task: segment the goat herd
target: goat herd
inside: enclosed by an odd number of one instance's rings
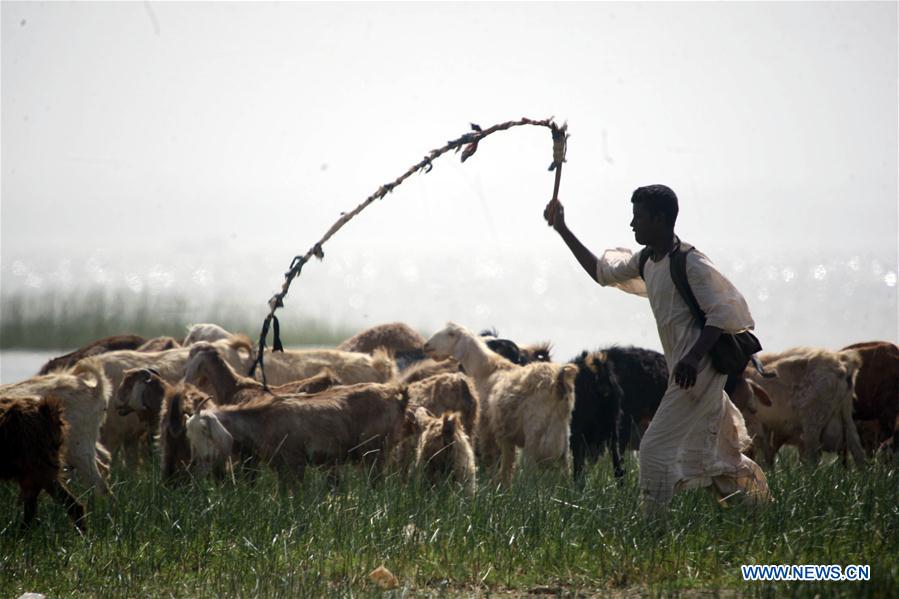
[[[65,506],[77,527],[85,528],[84,508],[60,479],[63,463],[78,481],[104,496],[111,463],[121,453],[128,468],[158,447],[163,479],[169,483],[244,467],[251,478],[262,462],[275,469],[281,486],[300,485],[307,465],[326,466],[329,480],[336,482],[341,464],[360,461],[377,478],[387,467],[407,476],[415,470],[427,480],[452,479],[470,493],[475,491],[477,466],[510,485],[520,448],[522,460],[545,467],[567,468],[570,449],[575,480],[583,477],[585,462],[609,450],[616,478],[624,475],[621,456],[627,447],[636,448],[670,380],[664,356],[652,350],[617,346],[582,353],[566,365],[550,361],[549,344],[522,346],[487,332],[477,335],[451,322],[427,341],[405,324],[393,323],[366,329],[333,349],[306,349],[267,353],[264,362],[268,386],[246,376],[255,353],[249,339],[209,324],[192,326],[182,343],[167,337],[147,340],[131,335],[110,337],[48,362],[34,378],[0,387],[0,478],[19,481],[26,525],[33,521],[41,489]],[[745,418],[756,458],[770,466],[782,444],[797,445],[803,460],[814,464],[822,450],[849,453],[860,466],[877,452],[892,456],[899,400],[899,347],[889,342],[868,342],[835,351],[806,347],[759,355],[771,379],[750,368],[731,396]]]

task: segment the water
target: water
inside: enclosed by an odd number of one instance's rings
[[[582,350],[618,343],[661,349],[647,300],[595,285],[562,246],[548,251],[508,245],[459,246],[452,252],[384,245],[376,251],[351,245],[338,246],[321,262],[311,261],[295,281],[279,314],[283,327],[308,319],[349,332],[382,322],[405,321],[427,335],[451,320],[476,330],[495,327],[500,334],[521,342],[551,341],[555,360],[568,360]],[[859,341],[879,339],[897,342],[897,258],[871,252],[836,254],[763,251],[743,252],[725,249],[706,252],[745,295],[756,322],[756,331],[766,349],[779,350],[800,344],[837,348]],[[261,324],[267,312],[267,301],[280,287],[291,256],[277,252],[249,250],[219,254],[184,253],[154,254],[152,260],[122,251],[98,252],[59,259],[49,256],[26,257],[6,251],[0,264],[3,285],[0,302],[14,296],[28,298],[27,305],[40,305],[40,299],[55,294],[62,298],[91,289],[104,289],[126,305],[146,301],[145,309],[184,313],[194,322],[212,320],[224,304],[246,316],[246,322]],[[41,352],[3,352],[2,381],[34,372],[47,354]],[[259,330],[244,331],[255,337]]]
[[[0,352],[0,384],[5,384],[18,382],[36,375],[42,365],[52,358],[63,354],[70,350],[41,350],[37,351],[27,350],[5,350]]]

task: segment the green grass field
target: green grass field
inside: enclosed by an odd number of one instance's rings
[[[398,576],[400,587],[385,593],[397,597],[408,595],[630,595],[721,592],[726,595],[899,597],[899,475],[894,467],[876,464],[863,471],[843,469],[838,463],[827,463],[813,471],[803,468],[789,452],[768,478],[778,501],[765,509],[719,508],[703,490],[678,494],[665,526],[647,525],[638,508],[635,459],[629,455],[625,486],[616,487],[605,459],[591,471],[583,488],[558,475],[521,473],[510,490],[496,490],[483,479],[474,499],[447,485],[433,489],[392,475],[373,488],[360,470],[347,466],[340,490],[332,493],[320,472],[312,473],[296,496],[281,492],[269,471],[254,485],[240,478],[224,483],[192,482],[173,490],[160,484],[155,466],[144,466],[137,472],[114,471],[115,501],[99,500],[89,514],[89,533],[79,537],[62,511],[45,496],[39,505],[40,522],[31,531],[20,532],[21,511],[13,484],[0,485],[0,597],[15,597],[26,591],[44,592],[48,597],[75,596],[364,596],[385,594],[366,577],[381,564]],[[748,564],[870,564],[870,582],[743,582],[739,565]]]

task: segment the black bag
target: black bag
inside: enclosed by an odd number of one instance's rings
[[[713,368],[720,373],[735,376],[741,375],[755,353],[761,351],[762,347],[756,336],[748,330],[736,334],[722,333],[709,352]],[[675,247],[669,255],[670,273],[675,286],[691,311],[699,327],[704,328],[706,321],[706,317],[694,295],[687,279],[686,266],[687,254],[695,248],[691,247],[685,251],[681,251],[679,240]],[[640,274],[642,279],[645,264],[650,255],[650,248],[645,248],[641,251],[640,260]]]

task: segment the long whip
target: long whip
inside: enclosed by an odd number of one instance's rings
[[[299,276],[304,265],[314,256],[321,261],[324,257],[323,245],[348,222],[376,200],[383,198],[415,173],[420,172],[427,173],[432,170],[434,160],[453,149],[457,153],[461,150],[461,159],[463,163],[476,152],[480,141],[495,132],[526,125],[547,127],[551,130],[553,142],[553,161],[548,170],[555,171],[553,199],[558,199],[562,167],[567,152],[567,123],[558,126],[551,117],[543,120],[525,118],[515,121],[509,121],[484,129],[471,122],[471,131],[430,152],[421,160],[409,168],[400,176],[391,182],[382,185],[371,195],[350,212],[341,213],[340,217],[328,230],[305,254],[295,256],[291,262],[280,291],[268,300],[269,313],[265,318],[260,333],[257,354],[247,375],[254,376],[257,366],[261,369],[263,386],[268,389],[264,365],[264,353],[270,325],[273,329],[273,351],[283,351],[280,335],[280,324],[275,313],[277,309],[284,306],[284,300],[294,279]]]

